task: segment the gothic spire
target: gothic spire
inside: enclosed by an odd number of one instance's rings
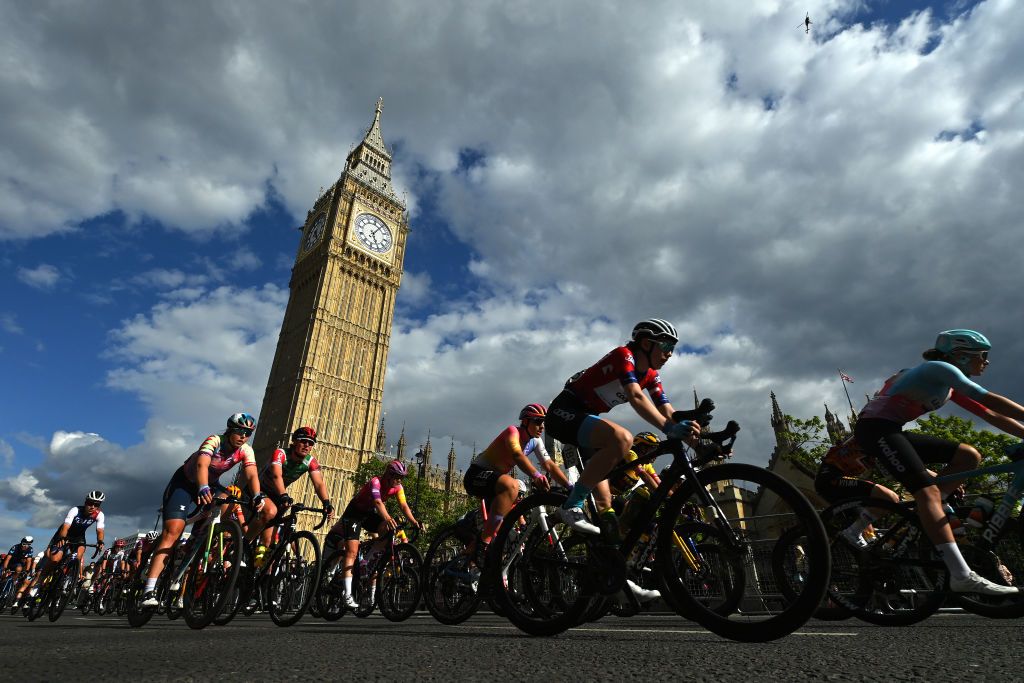
[[[406,442],[405,431],[405,425],[403,422],[403,425],[397,447],[397,459],[404,461],[405,457]]]
[[[343,175],[347,174],[405,209],[405,204],[396,194],[391,184],[391,169],[392,157],[383,140],[380,127],[380,122],[383,106],[382,98],[379,97],[373,119],[362,141],[348,155]]]

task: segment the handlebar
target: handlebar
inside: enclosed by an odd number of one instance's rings
[[[420,533],[420,528],[413,526],[407,522],[403,522],[400,524],[396,525],[396,527],[391,533],[393,540],[399,531],[410,530],[406,534],[407,542],[413,543],[417,540]]]
[[[299,503],[294,503],[287,508],[293,515],[302,512],[318,513],[321,515],[321,519],[319,523],[313,527],[313,531],[316,531],[323,527],[328,518],[328,514],[325,508],[321,507],[306,506],[305,504]]]
[[[63,545],[67,546],[69,550],[73,548],[84,547],[91,547],[95,549],[89,559],[94,559],[99,552],[100,548],[105,547],[105,544],[92,544],[74,541],[68,541],[65,537]]]

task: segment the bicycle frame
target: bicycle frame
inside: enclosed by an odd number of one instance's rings
[[[986,523],[981,537],[989,547],[993,546],[1005,529],[1006,524],[1016,506],[1024,497],[1024,459],[1007,463],[939,476],[935,478],[936,483],[941,483],[963,481],[981,476],[993,474],[1014,473],[1014,478],[998,506],[994,508],[990,517]]]

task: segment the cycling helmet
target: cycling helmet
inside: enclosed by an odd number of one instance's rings
[[[101,491],[97,490],[93,490],[88,493],[86,497],[86,502],[93,501],[98,503],[102,503],[105,499],[105,494]]]
[[[21,544],[25,544],[29,545],[33,543],[34,539],[32,536],[26,536],[21,539]]]
[[[935,349],[944,354],[953,354],[959,352],[976,353],[991,350],[991,345],[985,336],[978,332],[966,329],[955,329],[942,332],[938,335],[935,344]]]
[[[226,490],[229,496],[235,498],[241,498],[242,494],[241,490],[238,486],[232,485],[228,486]]]
[[[145,538],[150,541],[154,541],[160,536],[160,532],[154,530],[146,533]]]
[[[316,443],[316,438],[317,434],[314,428],[307,426],[303,426],[294,431],[292,435],[292,441],[307,440]]]
[[[670,323],[662,319],[652,318],[638,323],[634,326],[631,337],[633,341],[639,341],[646,338],[658,341],[669,340],[667,341],[678,342],[678,335],[675,327]]]
[[[522,408],[519,415],[519,421],[527,420],[544,419],[546,416],[546,408],[541,404],[535,403],[531,403]]]
[[[658,438],[653,432],[645,431],[636,434],[633,439],[633,450],[638,456],[646,453],[660,442]]]
[[[114,544],[114,548],[121,548],[126,546],[128,542],[124,539],[117,539]]]
[[[254,430],[256,423],[254,417],[247,413],[236,413],[227,419],[227,429],[237,429]]]
[[[407,476],[408,472],[406,465],[401,460],[395,459],[388,463],[385,469],[385,474],[390,474],[394,476],[401,477]]]

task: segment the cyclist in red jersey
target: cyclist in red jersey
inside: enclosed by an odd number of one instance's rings
[[[524,447],[534,438],[540,438],[543,431],[546,411],[543,405],[534,403],[524,407],[519,414],[520,424],[508,426],[495,438],[487,448],[476,457],[464,476],[464,486],[468,494],[482,499],[488,504],[489,516],[481,537],[485,543],[490,541],[507,512],[511,510],[519,493],[519,483],[511,474],[516,465],[544,491],[550,487],[547,477],[535,468],[524,453]]]
[[[596,417],[617,405],[628,402],[641,417],[671,438],[694,440],[700,431],[699,425],[690,421],[676,423],[671,417],[674,411],[662,387],[659,371],[671,357],[679,337],[673,325],[662,319],[653,318],[634,325],[630,342],[611,351],[596,364],[570,378],[562,391],[550,404],[546,423],[548,431],[555,439],[577,446],[585,467],[560,513],[563,521],[579,531],[594,534],[600,533],[600,529],[586,520],[582,504],[592,490],[600,512],[611,510],[611,492],[605,478],[610,470],[627,455],[633,442],[632,434],[623,427],[607,419]],[[646,389],[650,398],[642,392]]]

